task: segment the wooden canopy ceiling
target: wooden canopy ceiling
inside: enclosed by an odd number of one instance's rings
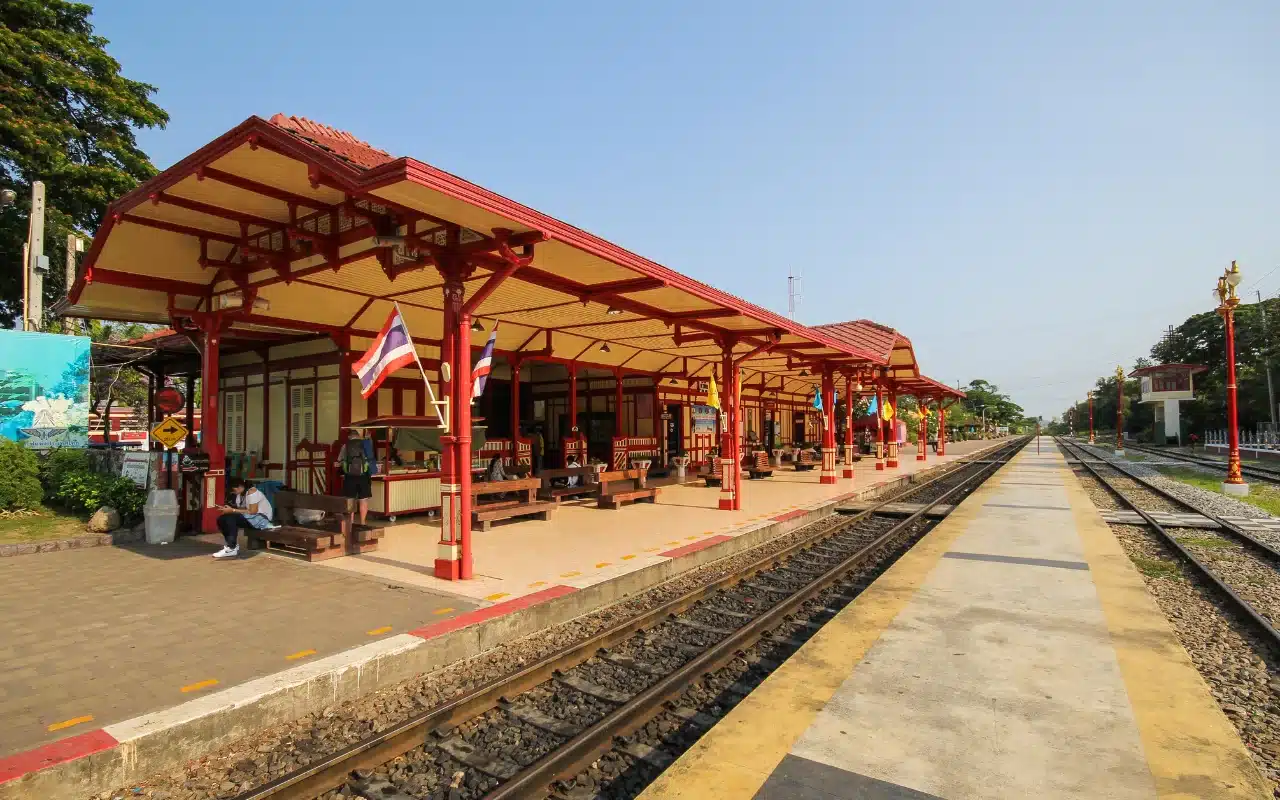
[[[467,254],[475,268],[465,286],[469,298],[504,264],[494,251],[532,253],[532,261],[501,283],[475,310],[485,331],[472,333],[473,346],[481,346],[497,321],[499,353],[691,378],[709,376],[728,340],[747,373],[784,392],[808,393],[818,364],[832,364],[868,375],[877,367],[891,368],[894,378],[920,375],[910,345],[882,347],[880,327],[866,321],[809,329],[419,161],[393,157],[343,132],[306,120],[278,115],[269,121],[254,116],[112,204],[67,298],[66,315],[167,324],[182,316],[258,299],[252,313],[240,313],[232,327],[238,336],[316,333],[371,338],[397,302],[424,358],[437,358],[443,323],[442,279],[435,262],[445,245]]]

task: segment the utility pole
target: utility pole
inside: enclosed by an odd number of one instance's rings
[[[788,282],[788,315],[791,320],[795,320],[797,308],[802,299],[802,277],[793,273],[789,269]]]
[[[1269,414],[1273,433],[1276,433],[1277,415],[1277,409],[1267,351],[1270,339],[1267,324],[1265,307],[1260,290],[1256,290],[1263,328],[1263,364],[1267,382],[1269,405]]]
[[[32,183],[32,198],[29,221],[27,268],[29,275],[28,295],[26,301],[26,313],[29,326],[24,322],[24,330],[40,330],[43,325],[43,276],[48,268],[48,262],[44,254],[45,186],[41,180]]]
[[[68,233],[66,244],[65,277],[65,292],[68,297],[75,281],[76,269],[76,253],[82,249],[83,243],[81,239],[73,233]],[[69,333],[75,333],[78,329],[78,323],[74,322],[69,318],[65,318],[64,330]]]

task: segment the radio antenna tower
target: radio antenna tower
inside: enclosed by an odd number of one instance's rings
[[[797,308],[801,303],[802,299],[802,276],[795,274],[789,269],[788,280],[788,316],[793,321],[795,320]]]

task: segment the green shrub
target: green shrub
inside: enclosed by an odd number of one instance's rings
[[[93,471],[88,452],[84,449],[64,448],[57,448],[47,453],[41,460],[39,476],[46,493],[51,496],[56,494],[58,488],[61,484],[65,475],[70,472],[86,472]]]
[[[39,463],[35,452],[27,449],[17,442],[0,438],[0,509],[9,510],[38,508],[44,495],[39,479]]]
[[[121,476],[108,475],[96,472],[89,468],[87,457],[80,463],[71,455],[59,455],[55,463],[46,462],[44,472],[47,482],[50,499],[71,512],[91,514],[104,505],[117,510],[126,524],[141,518],[147,492],[135,485],[131,479]]]

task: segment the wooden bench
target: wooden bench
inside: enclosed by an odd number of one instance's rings
[[[538,494],[538,498],[558,504],[562,499],[585,496],[595,496],[599,491],[599,485],[596,479],[598,471],[595,467],[583,466],[576,467],[545,469],[538,474],[541,484]],[[567,479],[578,477],[578,486],[555,486],[554,481]]]
[[[271,530],[250,529],[246,533],[250,549],[274,549],[303,556],[309,561],[319,561],[351,554],[357,554],[376,550],[382,530],[366,525],[358,525],[354,521],[358,508],[357,500],[336,496],[308,494],[284,490],[275,493],[273,503],[279,527]],[[295,512],[302,509],[325,512],[326,518],[314,523],[299,523]]]
[[[551,512],[556,508],[556,503],[537,500],[536,495],[542,483],[539,478],[520,478],[522,479],[490,482],[473,482],[471,487],[473,528],[488,532],[493,521],[529,516],[536,516],[543,520],[549,520]],[[516,499],[503,499],[481,502],[482,497],[506,494],[517,494]]]
[[[720,458],[715,456],[710,459],[707,471],[699,474],[699,477],[705,480],[707,487],[720,486],[722,482],[723,471]]]
[[[769,455],[764,451],[755,451],[744,458],[746,468],[750,479],[768,478],[772,476],[774,469],[771,465],[769,459]]]
[[[645,470],[630,469],[621,471],[600,473],[598,478],[600,490],[597,503],[599,508],[618,509],[626,502],[655,502],[659,492],[658,487],[646,487],[645,482]]]
[[[806,449],[798,451],[798,455],[793,464],[795,471],[805,471],[814,469],[820,461],[814,457],[812,450]]]

